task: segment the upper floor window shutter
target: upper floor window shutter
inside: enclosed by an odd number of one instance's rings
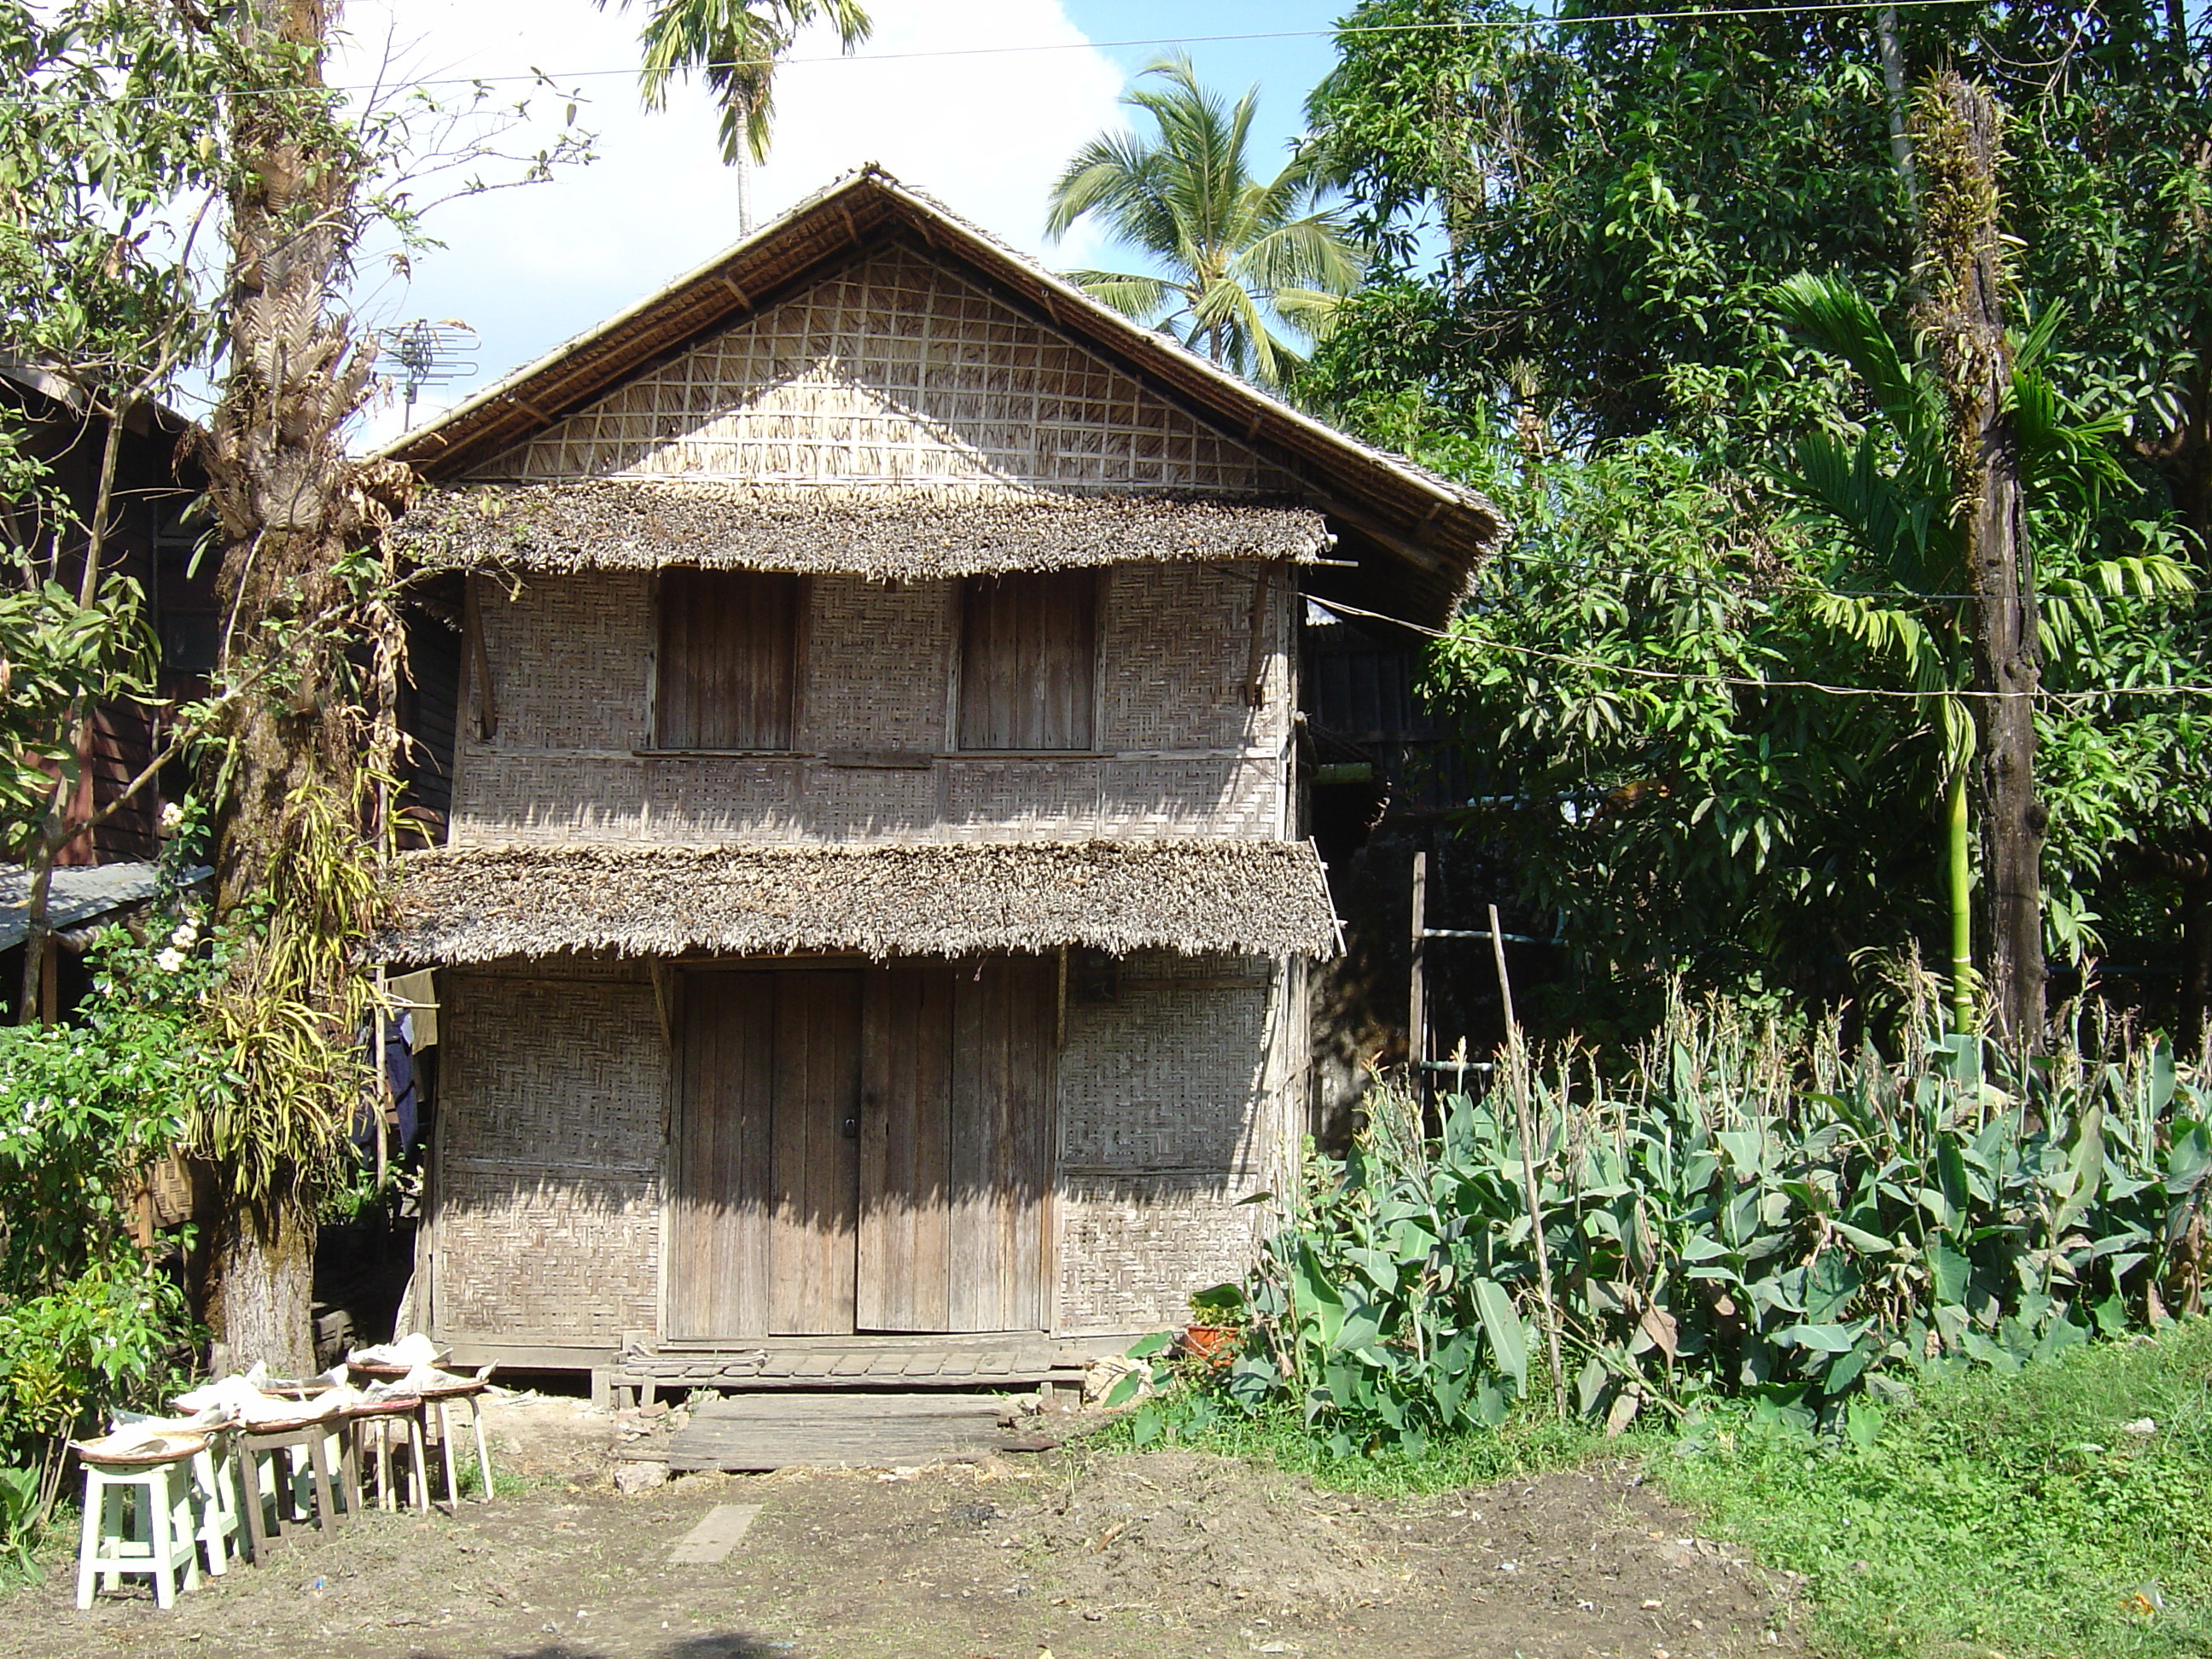
[[[798,576],[769,573],[668,569],[661,574],[659,653],[656,670],[656,747],[678,750],[787,750],[793,744],[802,583]]]
[[[964,590],[960,686],[959,737],[963,750],[1088,750],[1093,744],[1094,672],[1097,657],[1097,572],[1080,569],[969,579]]]

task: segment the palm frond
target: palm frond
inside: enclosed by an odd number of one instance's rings
[[[1316,343],[1326,341],[1333,335],[1345,312],[1345,295],[1309,289],[1286,288],[1273,289],[1267,297],[1272,307],[1285,321]]]
[[[1771,290],[1771,300],[1787,327],[1806,343],[1844,362],[1862,380],[1901,438],[1941,422],[1941,411],[1930,384],[1910,367],[1869,302],[1850,285],[1835,278],[1802,273],[1784,279]]]
[[[1347,295],[1358,289],[1365,270],[1365,252],[1332,212],[1306,215],[1258,236],[1238,251],[1232,269],[1258,289],[1308,289],[1334,295]]]
[[[872,21],[857,0],[654,0],[641,33],[640,97],[650,111],[665,107],[669,83],[678,74],[698,72],[721,108],[720,135],[724,161],[735,164],[748,149],[755,161],[764,161],[769,154],[776,66],[803,28],[825,15],[837,31],[842,50],[849,53],[872,33]],[[626,11],[630,0],[615,0]]]
[[[1139,323],[1154,324],[1179,311],[1188,297],[1183,289],[1167,279],[1146,275],[1083,269],[1062,273],[1066,279],[1100,302]]]

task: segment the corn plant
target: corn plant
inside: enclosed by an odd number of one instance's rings
[[[1448,1097],[1431,1119],[1402,1088],[1377,1085],[1364,1126],[1343,1160],[1310,1155],[1304,1188],[1252,1276],[1247,1348],[1217,1385],[1238,1404],[1293,1398],[1340,1451],[1382,1443],[1418,1450],[1437,1432],[1496,1424],[1529,1388],[1533,1333],[1556,1321],[1574,1407],[1618,1429],[1649,1407],[1678,1414],[1704,1394],[1749,1394],[1809,1424],[1836,1426],[1856,1395],[1898,1395],[1929,1365],[2018,1364],[2202,1305],[2211,1097],[2154,1042],[2057,1058],[2018,1079],[1990,1075],[1977,1042],[1911,1021],[1901,1058],[1844,1050],[1832,1028],[1798,1044],[1720,1007],[1678,1007],[1619,1079],[1571,1046],[1531,1057],[1509,1048],[1488,1095]],[[1538,1305],[1536,1228],[1550,1258],[1552,1307]],[[1519,1099],[1528,1102],[1533,1183],[1525,1182]]]

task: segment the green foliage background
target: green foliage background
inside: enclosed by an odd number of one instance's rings
[[[1852,364],[1793,333],[1777,284],[1809,272],[1861,294],[1890,338],[1913,340],[1915,187],[1893,162],[1875,10],[1621,19],[1615,8],[1366,0],[1346,16],[1337,69],[1309,101],[1317,166],[1342,185],[1381,258],[1299,385],[1301,395],[1370,436],[1492,492],[1517,530],[1431,665],[1430,687],[1497,787],[1461,824],[1514,865],[1527,909],[1557,920],[1575,964],[1548,1012],[1586,1033],[1648,1030],[1671,981],[1829,1003],[1879,995],[1875,958],[1943,949],[1935,702],[1838,697],[1801,684],[1923,691],[1905,640],[1950,629],[1954,583],[1904,582],[1875,569],[1805,471],[1822,447],[1905,477],[1913,446]],[[2046,684],[2063,695],[2044,705],[2039,784],[2052,819],[2045,868],[2052,951],[2154,972],[2104,988],[2171,1022],[2185,909],[2206,896],[2185,884],[2212,848],[2211,702],[2141,689],[2203,683],[2211,611],[2205,538],[2212,527],[2212,211],[2201,135],[2212,128],[2212,51],[2203,8],[1954,5],[1899,10],[1905,83],[1947,64],[1987,82],[2011,108],[2004,210],[2019,284],[2004,300],[2023,337],[2036,322],[2051,406],[2102,445],[2095,489],[2050,479],[2031,500],[2030,546],[2045,596]],[[2103,581],[2126,561],[2150,561],[2190,583]]]

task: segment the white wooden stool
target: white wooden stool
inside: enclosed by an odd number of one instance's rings
[[[234,1549],[244,1550],[235,1455],[230,1433],[218,1431],[212,1437],[210,1445],[193,1455],[191,1464],[197,1540],[204,1547],[209,1574],[222,1577],[227,1572],[228,1557]]]
[[[194,1515],[194,1462],[207,1453],[204,1438],[197,1449],[185,1449],[161,1461],[97,1461],[78,1447],[86,1480],[76,1603],[81,1611],[92,1606],[96,1577],[104,1590],[113,1590],[125,1573],[143,1573],[152,1577],[157,1607],[173,1607],[179,1570],[186,1590],[198,1587],[199,1537]],[[127,1529],[125,1518],[126,1504],[131,1512]]]
[[[422,1398],[397,1397],[372,1405],[356,1407],[346,1416],[355,1432],[364,1481],[371,1467],[369,1442],[373,1439],[378,1507],[392,1511],[399,1507],[392,1443],[395,1431],[404,1442],[411,1460],[412,1506],[427,1514],[431,1507],[424,1447],[427,1432],[427,1410]]]
[[[471,1382],[454,1388],[426,1391],[426,1398],[434,1408],[449,1508],[458,1509],[458,1449],[452,1430],[451,1407],[465,1402],[471,1416],[481,1502],[490,1503],[494,1496],[493,1476],[483,1416],[482,1400],[489,1387],[488,1376],[490,1367],[485,1367],[485,1373]]]

